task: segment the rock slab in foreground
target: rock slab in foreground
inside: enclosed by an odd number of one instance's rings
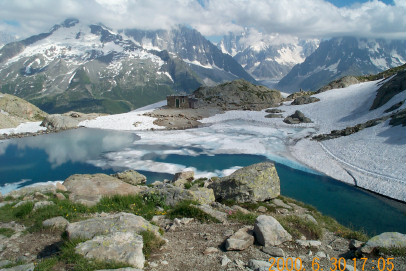
[[[103,196],[122,195],[134,195],[143,191],[147,188],[143,186],[137,186],[131,185],[115,178],[104,174],[96,174],[92,175],[88,174],[75,174],[66,179],[63,184],[71,194],[70,193],[69,199],[74,202],[83,204],[87,206],[93,206],[97,204]]]
[[[266,246],[276,246],[281,244],[287,241],[291,241],[292,237],[281,225],[276,219],[271,216],[261,215],[257,217],[254,226],[254,231],[257,242],[261,245]]]
[[[247,202],[263,201],[275,198],[280,195],[280,181],[274,164],[270,162],[263,162],[239,169],[229,176],[221,178],[213,183],[212,186],[216,200],[225,200],[230,199],[240,203]]]
[[[240,229],[230,237],[226,240],[225,246],[226,250],[235,250],[239,251],[247,249],[250,246],[254,244],[254,238],[253,234],[252,227],[245,227]]]
[[[103,217],[99,217],[68,224],[66,231],[70,239],[74,239],[78,238],[85,239],[90,239],[98,235],[109,234],[116,232],[134,232],[139,233],[148,230],[154,232],[158,236],[160,236],[158,227],[151,224],[141,216],[137,216],[133,214],[121,212],[121,213],[110,215]]]
[[[104,236],[97,236],[92,239],[77,245],[75,249],[77,253],[82,255],[86,258],[94,259],[102,261],[110,261],[126,263],[138,268],[143,268],[145,259],[142,251],[143,245],[143,238],[139,235],[132,232],[117,232]]]
[[[406,248],[406,234],[402,234],[397,232],[385,232],[381,234],[373,237],[367,241],[365,245],[361,248],[361,252],[367,254],[372,253],[374,249],[379,248]]]

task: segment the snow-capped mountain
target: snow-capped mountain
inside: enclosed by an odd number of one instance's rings
[[[283,91],[290,93],[298,91],[300,88],[304,90],[315,90],[332,81],[347,75],[357,76],[358,75],[375,74],[393,67],[399,66],[406,63],[406,40],[396,40],[368,39],[349,37],[335,38],[321,42],[317,50],[312,54],[302,63],[297,65],[278,83],[277,88]]]
[[[214,84],[224,80],[234,80],[236,76],[255,83],[255,79],[248,74],[232,57],[227,54],[222,53],[219,49],[197,31],[185,26],[179,26],[170,30],[166,30],[148,31],[136,29],[129,29],[124,31],[125,35],[132,38],[143,48],[155,50],[166,50],[179,56],[184,62],[188,63],[191,69],[202,77],[207,85]]]
[[[306,57],[315,51],[319,44],[319,40],[315,39],[311,40],[303,40],[293,37],[285,37],[278,35],[266,35],[258,32],[252,29],[248,29],[239,35],[231,33],[223,38],[218,47],[225,53],[232,55],[244,68],[248,72],[255,78],[259,80],[275,80],[280,79],[288,73],[293,66],[304,61]]]
[[[126,31],[116,32],[103,25],[85,25],[74,19],[69,19],[61,24],[55,25],[49,32],[36,35],[21,41],[7,44],[0,51],[0,91],[24,98],[48,112],[64,112],[70,110],[101,112],[121,112],[165,99],[166,95],[178,91],[190,92],[206,82],[215,83],[233,79],[250,77],[241,66],[238,74],[238,63],[229,56],[213,49],[210,63],[210,53],[206,54],[207,62],[192,56],[185,57],[162,49],[138,42],[134,38],[125,35]],[[197,36],[201,35],[196,31],[191,31]],[[217,60],[222,59],[223,67]],[[185,63],[184,59],[190,60]]]

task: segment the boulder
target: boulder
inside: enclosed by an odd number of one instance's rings
[[[293,124],[308,123],[312,123],[312,122],[309,118],[305,117],[305,116],[301,111],[297,110],[295,113],[285,118],[283,121],[288,124]]]
[[[50,201],[40,201],[38,202],[37,202],[34,204],[33,211],[35,211],[41,208],[43,208],[51,205],[55,205],[55,203]]]
[[[203,204],[196,207],[205,213],[212,216],[213,217],[220,221],[224,223],[227,222],[227,214],[225,213],[214,209],[210,206],[206,204]]]
[[[298,97],[290,104],[295,105],[300,105],[312,103],[320,101],[320,99],[315,97],[307,96],[300,96],[302,97]]]
[[[201,204],[209,204],[215,200],[213,189],[206,188],[202,187],[193,187],[190,189],[185,189],[168,184],[164,185],[158,185],[145,191],[144,194],[148,195],[149,194],[156,194],[161,196],[165,198],[165,202],[167,205],[174,206],[179,202],[185,200],[191,200],[196,201]]]
[[[104,234],[108,234],[116,232],[134,232],[139,233],[148,230],[155,233],[156,236],[160,236],[158,227],[153,225],[143,218],[143,217],[128,213],[121,212],[121,213],[109,215],[104,217],[98,217],[85,220],[69,224],[66,230],[67,234],[70,239],[75,239],[79,238],[84,239],[90,239],[96,236]]]
[[[181,171],[183,172],[179,172],[175,174],[173,179],[172,181],[174,182],[178,180],[185,180],[192,181],[194,178],[194,171]]]
[[[52,114],[54,115],[50,115],[46,116],[40,125],[41,126],[45,127],[50,130],[70,129],[78,127],[80,121],[75,118],[69,117],[71,116],[66,116],[58,114]]]
[[[76,253],[84,256],[85,258],[94,259],[101,261],[112,261],[124,263],[132,265],[134,267],[143,269],[145,258],[142,251],[143,247],[143,237],[133,232],[115,232],[104,236],[97,236],[92,239],[77,245],[75,249]]]
[[[64,218],[60,216],[58,217],[56,217],[48,219],[42,222],[42,224],[44,227],[59,228],[65,229],[69,223],[69,221]]]
[[[283,115],[281,114],[276,114],[273,113],[265,115],[265,118],[283,118]]]
[[[254,239],[252,227],[245,227],[240,229],[230,237],[226,240],[225,245],[226,250],[235,250],[239,251],[244,250],[250,246],[254,244],[255,237]]]
[[[134,195],[139,193],[147,189],[146,187],[142,186],[137,186],[131,185],[115,178],[104,174],[96,174],[92,175],[86,174],[81,175],[77,174],[71,176],[65,180],[63,184],[71,194],[69,195],[69,199],[74,202],[83,204],[87,206],[92,206],[97,204],[103,196],[124,195]]]
[[[44,194],[47,193],[52,193],[52,194],[56,193],[56,189],[55,185],[51,184],[42,184],[40,185],[28,186],[21,188],[17,190],[12,191],[6,195],[9,196],[10,196],[15,199],[26,196],[27,195],[34,194],[35,192],[39,192]]]
[[[146,176],[143,175],[134,170],[128,170],[123,172],[117,173],[113,175],[112,176],[117,178],[124,182],[125,182],[132,185],[145,184],[146,182]]]
[[[216,181],[214,181],[210,187],[213,189],[216,200],[225,200],[230,199],[240,203],[245,202],[265,201],[277,197],[280,193],[280,181],[274,164],[270,162],[263,162],[239,169],[229,176],[221,178]]]
[[[283,110],[276,108],[272,108],[270,109],[266,109],[265,112],[267,113],[276,114],[284,112]]]
[[[291,241],[292,237],[280,224],[276,219],[271,216],[261,215],[257,217],[254,226],[254,231],[256,239],[259,244],[263,246],[276,246],[281,244],[287,241]]]
[[[397,232],[385,232],[381,234],[373,237],[366,242],[365,245],[360,248],[360,251],[365,254],[369,254],[373,252],[375,249],[380,248],[406,248],[406,234],[402,234]]]

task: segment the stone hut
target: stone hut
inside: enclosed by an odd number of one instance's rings
[[[171,96],[167,96],[167,106],[170,108],[183,108],[181,109],[188,108],[197,108],[198,103],[198,99],[197,99],[192,95],[169,95]]]

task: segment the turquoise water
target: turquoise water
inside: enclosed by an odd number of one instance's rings
[[[111,156],[118,156],[133,152],[138,153],[125,159],[137,165],[143,165],[150,162],[194,168],[201,172],[220,172],[237,166],[241,167],[268,160],[265,156],[257,155],[235,154],[222,154],[208,155],[203,148],[188,148],[194,155],[174,154],[162,154],[162,150],[174,150],[173,146],[167,145],[133,145],[139,140],[138,136],[132,133],[87,129],[78,129],[55,134],[4,141],[0,141],[0,188],[3,193],[15,188],[39,182],[63,180],[73,174],[80,173],[104,173],[109,174],[127,169],[126,165],[118,165],[111,162]],[[295,169],[280,163],[275,163],[281,182],[281,193],[314,206],[322,212],[333,217],[345,225],[358,229],[363,229],[372,235],[386,231],[396,231],[406,233],[406,209],[405,205],[364,191],[337,181],[323,175],[314,174]],[[140,171],[138,167],[132,167],[147,176],[148,182],[152,182],[156,180],[171,179],[173,175],[155,170],[146,170],[149,166],[143,166]]]

